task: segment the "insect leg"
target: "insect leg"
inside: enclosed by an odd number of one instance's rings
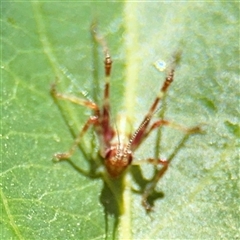
[[[148,201],[148,197],[152,194],[158,182],[162,177],[167,170],[169,165],[170,161],[161,159],[154,159],[150,158],[145,160],[137,161],[133,164],[138,165],[144,163],[149,163],[155,165],[159,165],[160,163],[163,167],[158,171],[156,173],[152,181],[149,183],[144,191],[142,198],[142,204],[148,212],[152,210],[152,206],[150,205]],[[151,131],[157,128],[165,125],[168,126],[178,129],[185,132],[188,135],[201,132],[201,130],[200,126],[196,126],[191,128],[187,128],[181,125],[177,124],[164,120],[159,120],[152,124],[152,126],[148,129],[143,138],[145,139],[149,134]]]
[[[91,116],[85,124],[82,129],[79,133],[69,151],[64,153],[58,153],[53,156],[58,160],[61,160],[68,159],[72,156],[76,149],[78,145],[79,144],[82,137],[84,135],[91,125],[96,125],[98,122],[98,117],[96,116]]]
[[[92,28],[92,33],[95,39],[102,47],[104,54],[105,58],[104,62],[105,72],[105,83],[104,90],[103,107],[100,122],[102,129],[103,133],[103,137],[106,144],[107,145],[112,138],[114,134],[114,132],[111,126],[110,119],[110,110],[109,95],[110,81],[110,77],[112,66],[112,62],[111,58],[107,44],[105,40],[97,31],[95,25],[93,25]]]
[[[99,115],[99,107],[93,102],[83,99],[72,96],[67,95],[57,92],[56,87],[56,83],[53,83],[51,87],[51,93],[54,98],[58,98],[60,99],[67,100],[76,104],[80,105],[85,106],[95,111],[95,115]]]
[[[152,205],[148,202],[148,198],[153,192],[159,180],[164,174],[167,171],[169,164],[168,160],[150,158],[149,159],[141,160],[139,160],[133,163],[133,165],[140,165],[144,163],[149,163],[154,165],[158,165],[161,164],[162,166],[163,167],[159,170],[150,183],[148,183],[146,187],[142,196],[142,204],[147,211],[151,211],[152,209]]]
[[[144,138],[148,138],[147,137],[152,131],[153,130],[158,128],[162,126],[168,126],[175,129],[179,130],[185,133],[186,134],[192,134],[201,132],[201,129],[199,125],[191,128],[186,128],[186,127],[176,123],[165,120],[161,119],[163,120],[159,120],[153,123],[151,127],[149,128],[145,134]]]
[[[155,188],[159,180],[164,174],[167,170],[169,165],[169,162],[165,160],[162,160],[160,159],[156,161],[155,159],[148,159],[147,161],[151,162],[149,163],[157,162],[157,163],[162,165],[163,166],[157,173],[154,177],[154,179],[149,183],[145,189],[143,194],[142,197],[142,204],[147,211],[151,211],[152,210],[152,206],[150,205],[148,201],[148,197],[151,195]]]
[[[151,119],[156,110],[158,105],[160,101],[164,96],[171,83],[173,82],[174,76],[174,69],[172,68],[166,78],[159,92],[159,93],[153,103],[144,119],[137,130],[135,132],[130,139],[129,146],[129,148],[133,151],[139,146],[145,137],[148,130],[148,126]]]

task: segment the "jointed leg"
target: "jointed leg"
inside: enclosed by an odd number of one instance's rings
[[[162,165],[164,166],[157,172],[157,173],[154,177],[154,178],[148,185],[144,191],[144,192],[142,196],[142,204],[147,211],[151,211],[152,210],[152,206],[150,205],[148,201],[148,197],[151,195],[155,188],[159,180],[164,174],[167,170],[169,165],[168,161],[164,160],[158,160],[158,163]]]
[[[132,151],[136,150],[141,143],[149,134],[152,130],[159,127],[163,125],[167,125],[185,132],[188,134],[195,133],[200,131],[200,127],[186,128],[180,125],[164,120],[160,120],[156,122],[149,128],[149,124],[152,117],[156,111],[160,101],[163,98],[174,79],[174,69],[176,64],[179,60],[180,55],[176,54],[172,63],[171,68],[155,100],[149,110],[147,114],[137,130],[135,132],[130,139],[128,148]]]
[[[134,164],[140,164],[144,162],[147,163],[145,162],[155,165],[161,164],[163,166],[156,174],[151,182],[146,188],[144,191],[142,198],[142,204],[148,212],[152,210],[152,206],[148,203],[148,197],[151,195],[155,188],[158,182],[162,177],[167,170],[169,165],[170,161],[159,159],[148,159],[146,160],[136,161],[138,162]],[[152,124],[152,125],[147,131],[143,137],[143,139],[147,138],[151,131],[155,129],[165,125],[168,126],[178,129],[185,132],[187,135],[197,133],[201,131],[200,127],[198,126],[191,128],[187,128],[183,126],[164,120],[160,120],[156,122]]]
[[[186,127],[176,123],[165,120],[159,120],[152,124],[152,125],[147,131],[144,137],[144,138],[148,138],[147,137],[153,130],[158,128],[162,126],[168,126],[172,128],[174,128],[183,132],[186,134],[192,134],[201,132],[201,130],[200,126],[196,126],[191,128],[186,128]]]
[[[159,170],[157,170],[156,174],[153,179],[149,184],[144,191],[142,198],[142,204],[148,212],[152,210],[152,206],[150,205],[148,201],[148,197],[152,194],[158,182],[162,177],[167,170],[170,162],[171,162],[172,158],[175,155],[172,155],[169,160],[155,159],[150,159],[139,161],[138,160],[136,164],[140,164],[144,162],[151,163],[149,164],[157,165],[161,164],[163,167]],[[144,137],[145,139],[151,131],[161,126],[166,125],[183,131],[187,134],[182,141],[180,145],[186,140],[188,135],[190,134],[199,133],[201,130],[199,126],[198,126],[191,128],[187,128],[180,125],[169,122],[165,120],[160,120],[154,123],[153,123]]]
[[[128,148],[132,151],[135,151],[141,143],[153,130],[158,128],[162,126],[169,126],[185,132],[187,135],[199,132],[201,131],[200,127],[198,126],[190,128],[187,128],[178,124],[167,121],[162,119],[155,122],[149,127],[150,120],[156,111],[159,103],[164,96],[171,83],[173,82],[174,76],[174,68],[172,68],[169,73],[164,82],[157,97],[150,108],[149,111],[142,122],[140,126],[137,130],[132,136],[129,142]],[[146,210],[149,211],[153,208],[148,202],[148,198],[154,190],[159,180],[164,174],[168,170],[169,163],[167,160],[155,159],[146,159],[148,160],[138,161],[137,164],[139,164],[142,162],[147,162],[156,165],[161,164],[162,168],[158,171],[151,182],[144,191],[142,198],[142,203]]]
[[[159,159],[148,158],[150,159],[140,160],[133,162],[133,165],[140,165],[144,163],[149,163],[155,165],[162,165],[162,167],[157,173],[154,177],[153,179],[147,186],[144,190],[144,192],[142,196],[142,204],[146,210],[146,211],[150,211],[152,210],[152,206],[150,205],[148,201],[148,197],[152,194],[159,180],[164,174],[167,170],[169,165],[169,163],[167,160]]]
[[[68,152],[62,153],[58,153],[53,156],[58,160],[61,160],[68,159],[72,156],[75,151],[77,147],[80,142],[81,139],[84,134],[89,128],[92,125],[94,125],[98,123],[98,117],[95,116],[91,117],[90,117],[76,138],[72,146]]]
[[[72,96],[67,95],[57,92],[56,87],[56,83],[53,83],[51,87],[51,93],[54,98],[57,98],[69,101],[79,105],[85,106],[93,110],[94,110],[95,114],[98,115],[99,115],[99,107],[93,102],[83,99]]]
[[[94,24],[92,27],[92,33],[96,41],[102,46],[105,58],[104,62],[105,66],[105,84],[104,91],[103,108],[100,123],[102,127],[104,138],[106,145],[107,145],[112,138],[114,134],[114,132],[111,126],[110,119],[110,110],[109,95],[110,75],[112,66],[112,62],[108,47],[106,42],[104,38],[97,32],[96,27]]]
[[[159,93],[156,98],[149,110],[149,111],[142,122],[139,127],[132,136],[129,142],[129,147],[131,151],[134,151],[141,143],[145,137],[147,133],[146,133],[148,130],[148,126],[151,119],[156,110],[158,105],[160,101],[164,96],[168,88],[173,81],[174,77],[174,69],[171,69],[162,86]]]
[[[58,160],[62,160],[70,158],[76,149],[81,139],[84,134],[88,129],[90,126],[98,123],[98,121],[100,113],[99,108],[94,102],[88,101],[84,99],[79,98],[72,96],[67,95],[57,92],[56,87],[56,83],[53,83],[51,89],[51,93],[54,98],[57,98],[70,101],[79,105],[85,106],[93,110],[95,114],[95,116],[90,117],[76,138],[72,146],[68,152],[64,153],[58,153],[53,156]]]

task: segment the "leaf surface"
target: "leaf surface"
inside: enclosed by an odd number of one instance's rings
[[[77,2],[65,3],[53,2],[49,3],[33,2],[3,2],[2,7],[2,104],[2,166],[1,171],[2,239],[104,239],[106,235],[110,240],[117,223],[115,237],[122,239],[238,239],[238,214],[237,209],[238,189],[238,162],[237,139],[239,135],[239,51],[238,46],[239,28],[239,9],[236,3],[139,3],[121,2],[89,3]],[[109,207],[106,209],[106,185],[111,188],[111,183],[104,184],[103,179],[91,177],[80,172],[78,167],[87,171],[98,164],[97,155],[98,144],[93,133],[89,131],[71,160],[72,164],[65,162],[54,164],[51,160],[54,153],[65,151],[70,147],[75,137],[92,112],[87,109],[64,101],[54,101],[50,94],[50,85],[58,78],[58,91],[82,97],[85,95],[101,104],[104,77],[103,75],[102,50],[93,44],[89,28],[94,19],[98,22],[99,31],[107,40],[114,63],[111,79],[111,96],[112,116],[115,121],[118,112],[126,114],[133,130],[139,125],[158,92],[165,76],[152,66],[158,60],[168,61],[175,51],[182,51],[181,64],[177,67],[175,80],[168,92],[163,108],[164,118],[188,127],[204,123],[204,133],[192,136],[178,149],[178,144],[184,136],[181,132],[167,128],[160,128],[161,139],[155,132],[147,139],[135,153],[135,160],[156,156],[156,151],[163,159],[175,154],[168,171],[158,184],[156,190],[164,195],[155,201],[154,211],[148,216],[141,205],[141,194],[137,193],[143,191],[143,182],[152,177],[153,168],[144,164],[141,168],[143,179],[142,184],[128,174],[124,183],[123,202],[125,213],[119,217],[115,205],[117,193],[109,199]],[[156,139],[161,141],[156,146]]]

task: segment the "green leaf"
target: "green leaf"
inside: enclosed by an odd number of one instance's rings
[[[29,2],[2,2],[2,84],[1,88],[2,124],[1,147],[2,145],[1,190],[2,209],[1,224],[2,239],[102,239],[106,238],[127,239],[238,239],[238,162],[237,139],[239,135],[239,48],[239,9],[236,3],[211,3],[115,2],[44,2]],[[99,166],[98,144],[92,131],[87,133],[70,162],[55,163],[51,161],[54,153],[68,150],[79,131],[91,114],[88,109],[65,101],[54,101],[50,94],[51,84],[58,78],[58,91],[77,96],[86,95],[101,104],[104,77],[102,61],[103,57],[102,50],[93,43],[90,32],[90,27],[93,21],[97,21],[99,30],[107,40],[114,63],[111,79],[111,104],[114,125],[118,112],[127,115],[129,124],[136,130],[158,92],[165,76],[152,66],[158,60],[168,61],[176,51],[182,51],[182,59],[176,70],[175,80],[169,90],[163,108],[164,118],[188,127],[204,123],[204,133],[191,136],[179,147],[184,134],[176,130],[164,127],[160,129],[160,135],[155,132],[146,140],[136,152],[134,160],[151,158],[157,154],[164,159],[174,155],[168,171],[158,184],[156,188],[154,211],[147,215],[141,204],[141,194],[147,181],[153,177],[153,167],[145,164],[139,169],[133,166],[123,181],[122,192],[113,184],[115,180],[98,178],[83,172],[79,169],[92,172]]]

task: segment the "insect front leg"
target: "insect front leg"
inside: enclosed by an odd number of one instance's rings
[[[74,142],[72,146],[69,150],[68,152],[62,153],[58,153],[54,155],[54,158],[58,160],[61,160],[68,159],[72,156],[78,145],[82,137],[89,128],[91,125],[95,125],[99,124],[99,120],[100,114],[99,107],[93,102],[83,99],[72,96],[67,95],[57,92],[56,87],[56,83],[53,83],[51,87],[51,93],[54,98],[66,100],[74,103],[80,105],[87,107],[93,110],[94,112],[94,116],[91,116],[85,124],[82,129],[79,133]]]
[[[58,160],[64,160],[68,159],[72,156],[75,151],[77,147],[80,142],[81,139],[86,132],[89,128],[91,125],[95,125],[98,124],[98,118],[97,116],[94,116],[90,117],[83,127],[81,131],[80,131],[73,144],[69,150],[68,152],[62,153],[57,153],[53,156]]]
[[[95,114],[95,115],[99,115],[99,107],[93,102],[83,99],[73,96],[71,96],[64,94],[58,92],[56,88],[56,83],[54,83],[51,85],[51,89],[50,91],[52,96],[56,99],[60,99],[69,101],[82,106],[85,106],[93,110]]]

